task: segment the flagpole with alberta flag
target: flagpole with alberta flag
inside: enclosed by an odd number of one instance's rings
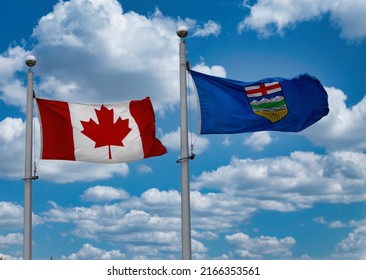
[[[187,100],[186,72],[187,68],[186,47],[185,37],[188,35],[188,30],[186,26],[178,26],[176,34],[180,37],[179,52],[180,76],[180,160],[178,161],[181,165],[181,227],[182,249],[182,260],[191,260],[191,232],[190,209],[190,196],[189,173],[189,159],[191,158],[188,154],[188,135]]]
[[[32,55],[28,55],[25,60],[26,65],[28,66],[27,83],[27,91],[26,114],[26,126],[25,149],[25,165],[24,188],[24,212],[23,245],[23,260],[32,260],[32,180],[37,179],[32,174],[32,163],[33,157],[32,153],[33,145],[32,141],[33,131],[33,101],[34,97],[33,84],[33,74],[32,69],[36,64],[36,58]]]

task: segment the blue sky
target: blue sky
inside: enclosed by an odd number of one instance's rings
[[[33,182],[33,259],[129,259],[180,259],[180,166],[175,162],[179,156],[179,78],[177,25],[188,25],[187,57],[193,70],[247,82],[269,77],[292,77],[305,72],[318,77],[328,92],[330,113],[318,123],[299,133],[264,132],[230,135],[198,135],[197,107],[191,81],[188,81],[190,136],[197,156],[190,164],[193,259],[366,259],[366,132],[366,85],[363,80],[366,75],[366,30],[366,2],[358,0],[297,0],[295,5],[286,0],[234,1],[148,1],[81,0],[61,1],[37,1],[15,0],[1,3],[0,54],[0,256],[6,259],[22,259],[23,231],[23,193],[26,74],[25,57],[31,53],[37,56],[37,64],[34,68],[36,96],[67,101],[92,102],[107,102],[151,97],[156,113],[157,135],[168,149],[167,155],[126,164],[105,165],[76,162],[38,160],[40,147],[38,117],[35,111],[35,148],[37,171],[40,179]]]

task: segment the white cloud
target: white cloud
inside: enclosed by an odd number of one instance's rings
[[[333,252],[329,257],[336,259],[366,259],[366,220],[352,220],[347,222],[343,222],[338,220],[332,221],[326,221],[324,217],[317,217],[313,219],[314,222],[326,225],[328,228],[333,229],[343,228],[350,227],[355,228],[342,240],[335,246],[334,254]]]
[[[19,106],[24,109],[26,101],[25,95],[26,91],[26,88],[21,81],[17,79],[16,71],[25,71],[26,67],[24,60],[28,53],[22,48],[17,46],[10,48],[0,56],[0,65],[2,65],[0,72],[0,99],[9,104]]]
[[[133,259],[135,260],[148,259],[152,257],[153,258],[159,254],[159,250],[155,247],[143,245],[126,245],[127,251],[134,256]],[[169,259],[168,256],[167,259]]]
[[[317,145],[325,147],[328,151],[350,151],[361,152],[366,149],[366,131],[362,128],[366,126],[366,96],[358,103],[349,108],[345,104],[347,97],[341,90],[327,87],[326,90],[328,94],[328,102],[330,111],[328,115],[312,126],[300,133],[306,136]]]
[[[256,132],[252,134],[248,137],[244,139],[244,144],[250,146],[255,150],[257,151],[261,151],[268,145],[272,142],[272,139],[270,133],[267,131],[262,131],[260,132]]]
[[[198,136],[194,133],[190,132],[188,134],[189,145],[194,144],[194,148],[193,152],[196,154],[201,154],[208,149],[210,142],[207,137]],[[180,129],[179,127],[176,131],[170,132],[163,135],[160,139],[163,144],[169,149],[180,151]]]
[[[156,214],[150,214],[143,210],[132,210],[128,211],[123,204],[117,205],[110,205],[103,207],[92,206],[91,208],[52,209],[48,214],[50,219],[61,218],[73,223],[75,227],[70,234],[83,238],[95,240],[101,242],[108,241],[126,248],[126,253],[129,259],[140,258],[138,252],[130,251],[130,245],[135,244],[155,249],[155,254],[147,254],[148,257],[153,258],[164,255],[168,251],[176,256],[180,250],[180,240],[179,235],[180,223],[178,218],[162,217]],[[65,215],[61,216],[64,211]]]
[[[203,62],[192,67],[192,70],[206,74],[221,77],[226,77],[227,73],[224,67],[218,65],[214,65],[210,67],[208,66]]]
[[[338,220],[332,221],[328,221],[323,217],[317,217],[312,220],[317,223],[326,225],[329,228],[337,228],[354,227],[358,227],[362,226],[366,224],[366,220],[362,220],[358,221],[352,220],[348,222],[343,222]]]
[[[23,244],[23,234],[19,233],[10,233],[6,235],[3,235],[5,236],[0,235],[0,248],[2,248],[10,246],[15,245],[19,246]]]
[[[337,1],[332,1],[331,12],[331,16],[332,20],[341,30],[341,37],[352,40],[362,39],[366,37],[366,31],[364,27],[366,24],[366,20],[365,16],[366,10],[366,5],[365,1],[361,0],[339,0]]]
[[[148,234],[152,234],[157,238],[162,235],[174,232],[179,229],[179,219],[174,217],[161,216],[153,212],[159,213],[163,215],[169,211],[155,210],[145,206],[142,201],[138,203],[139,206],[134,205],[135,197],[121,203],[99,206],[101,205],[93,205],[89,207],[64,208],[52,203],[52,208],[43,214],[44,221],[49,222],[73,223],[75,227],[71,234],[84,238],[89,238],[99,240],[107,239],[113,241],[125,242],[129,241],[150,242],[159,242],[161,241],[149,238],[140,240],[139,235]],[[169,206],[159,204],[160,208],[172,208],[180,205]],[[151,213],[143,210],[149,208]],[[167,242],[163,238],[161,242]]]
[[[140,174],[153,173],[153,169],[149,166],[144,164],[139,164],[137,167],[137,172]]]
[[[257,3],[250,7],[250,15],[241,22],[238,27],[239,33],[245,29],[253,29],[263,36],[268,36],[275,32],[282,34],[285,28],[290,27],[298,22],[308,20],[327,12],[332,1],[331,0],[311,1],[303,0],[297,1],[296,5],[291,5],[290,0],[276,0],[272,1],[268,0],[259,0]],[[242,3],[247,7],[247,0]]]
[[[212,35],[217,37],[220,34],[221,30],[221,24],[218,23],[212,20],[209,20],[205,23],[203,25],[197,24],[197,20],[189,18],[185,18],[183,21],[183,19],[179,19],[177,25],[178,26],[186,26],[188,29],[189,35],[193,37],[208,37]]]
[[[25,134],[25,123],[19,118],[10,118],[8,117],[1,121],[0,122],[0,151],[2,158],[0,162],[0,176],[2,177],[14,179],[20,179],[24,177],[24,165],[19,164],[19,162],[24,162],[25,152],[24,144]]]
[[[107,165],[88,163],[84,162],[62,161],[57,161],[41,160],[38,166],[38,174],[40,179],[60,183],[67,183],[81,181],[89,182],[102,179],[106,179],[111,178],[114,176],[121,176],[125,177],[129,174],[129,169],[128,165],[124,163]]]
[[[177,48],[179,39],[176,35],[176,22],[170,18],[164,16],[158,10],[150,16],[146,17],[133,12],[124,13],[119,2],[108,0],[98,1],[75,0],[56,4],[52,12],[41,18],[32,35],[37,41],[34,51],[39,61],[39,65],[35,70],[41,78],[40,88],[47,91],[48,96],[76,101],[104,102],[135,99],[140,99],[150,95],[155,108],[162,111],[173,107],[179,102],[178,93],[178,53]]]
[[[4,201],[0,201],[0,227],[6,229],[18,229],[23,227],[23,218],[24,212],[23,207],[17,204],[10,202]],[[33,213],[32,214],[32,224],[35,226],[41,224],[42,222],[39,216]]]
[[[193,239],[191,245],[193,253],[193,258],[196,259],[207,259],[207,257],[205,253],[209,250],[208,249],[203,243]]]
[[[76,81],[72,81],[64,82],[52,76],[46,76],[42,82],[39,86],[39,88],[40,92],[48,94],[49,93],[54,93],[53,99],[62,100],[68,101],[73,99],[73,95],[78,93],[78,90],[80,90],[80,88]]]
[[[100,202],[106,201],[119,200],[126,199],[130,196],[129,195],[125,190],[115,188],[108,186],[94,186],[96,187],[91,187],[86,190],[82,195],[81,198],[86,201],[97,202],[102,201]]]
[[[206,240],[213,240],[218,239],[219,235],[211,231],[204,231],[200,232],[195,230],[192,230],[192,237],[194,238],[198,238]]]
[[[121,253],[120,250],[114,250],[108,251],[98,248],[97,248],[90,244],[84,244],[82,248],[79,251],[68,256],[62,256],[62,259],[77,260],[108,260],[121,259],[125,259],[125,254]]]
[[[347,238],[343,239],[340,243],[337,244],[335,253],[333,255],[334,258],[339,259],[366,259],[366,225],[361,225],[363,226],[358,227],[352,232],[348,234]]]
[[[180,194],[175,190],[165,191],[161,191],[155,188],[151,188],[153,189],[149,189],[143,193],[142,192],[141,198],[144,204],[153,205],[164,205],[166,206],[167,204],[174,205],[179,205],[180,201]]]
[[[264,37],[272,35],[276,33],[283,35],[286,29],[292,28],[298,23],[304,21],[315,20],[320,18],[329,13],[332,22],[340,28],[342,37],[351,40],[363,39],[366,35],[365,27],[366,21],[364,15],[366,12],[366,3],[362,0],[318,0],[314,1],[298,0],[294,6],[289,0],[259,0],[253,6],[248,5],[248,1],[243,1],[243,6],[250,9],[250,13],[238,26],[239,33],[247,29],[254,30]]]
[[[233,143],[232,142],[229,136],[225,136],[223,141],[222,142],[223,145],[225,146],[229,146]]]
[[[97,242],[109,242],[115,244],[119,244],[120,248],[124,248],[124,252],[128,259],[155,258],[179,258],[181,249],[181,242],[180,233],[181,229],[180,210],[180,194],[176,190],[162,191],[155,189],[149,189],[138,197],[132,197],[118,203],[102,205],[92,205],[88,207],[61,207],[54,202],[50,202],[51,208],[42,214],[42,221],[47,224],[54,223],[67,223],[72,225],[72,229],[64,234],[81,238],[90,239]],[[203,242],[219,238],[220,233],[236,228],[237,224],[248,218],[251,212],[256,209],[244,206],[241,198],[231,197],[220,194],[202,194],[193,190],[191,194],[192,228],[193,232],[192,247],[195,259],[204,258],[207,248]]]
[[[343,222],[336,220],[338,221],[334,221],[330,222],[329,227],[330,228],[341,228],[346,227],[346,225],[342,223]]]
[[[221,25],[211,20],[210,20],[206,23],[205,23],[203,27],[198,26],[195,31],[194,31],[192,36],[197,37],[206,37],[212,35],[218,36],[221,31]]]
[[[327,222],[324,217],[316,217],[312,220],[316,223],[323,224],[327,224]]]
[[[273,237],[269,236],[251,237],[243,233],[230,233],[237,230],[237,225],[248,219],[252,213],[259,209],[283,211],[291,211],[309,206],[316,201],[334,201],[341,200],[337,192],[327,194],[327,184],[318,177],[321,187],[317,184],[313,187],[290,185],[273,174],[280,174],[302,173],[301,168],[309,169],[303,176],[314,173],[324,174],[324,170],[317,170],[319,163],[324,159],[320,156],[304,153],[293,156],[293,162],[286,162],[282,165],[283,158],[271,163],[271,168],[266,171],[272,174],[275,182],[267,182],[266,186],[257,186],[253,177],[259,179],[261,175],[266,174],[263,169],[256,175],[247,178],[247,185],[237,183],[245,181],[238,178],[226,182],[226,186],[221,187],[223,193],[201,193],[197,191],[191,191],[192,231],[192,244],[194,259],[205,259],[208,250],[204,242],[219,238],[221,234],[226,234],[226,239],[230,245],[235,247],[230,254],[233,258],[288,258],[292,257],[291,250],[296,242],[292,237]],[[40,215],[43,223],[67,223],[72,225],[70,231],[63,234],[92,240],[96,242],[109,242],[123,248],[123,254],[112,254],[108,251],[94,251],[92,247],[83,248],[78,252],[63,258],[80,259],[124,258],[131,259],[157,258],[175,259],[179,257],[180,251],[180,194],[176,190],[162,191],[155,189],[149,189],[138,197],[132,197],[118,203],[102,205],[92,205],[88,207],[60,207],[55,202],[50,203],[51,209]],[[322,217],[318,217],[313,221],[326,224],[330,227],[340,225],[340,221],[328,222]],[[365,222],[350,221],[349,226],[361,227]],[[254,160],[250,165],[252,170],[261,169]],[[214,173],[211,177],[216,186],[221,186]],[[353,190],[344,187],[345,192],[341,196],[348,197],[344,194]],[[228,168],[225,173],[234,173]],[[328,170],[332,174],[338,173]],[[238,174],[244,171],[239,169]],[[336,177],[341,178],[340,173]],[[339,255],[342,249],[338,249]],[[264,176],[263,182],[267,181]],[[333,158],[328,161],[333,162]],[[87,249],[92,249],[90,253]]]
[[[119,216],[123,216],[126,212],[121,211],[117,204],[105,205],[94,205],[89,208],[85,207],[65,208],[60,207],[54,202],[49,202],[52,208],[46,212],[42,214],[42,217],[45,222],[58,222],[62,223],[74,221],[81,219],[81,223],[86,222],[89,220],[96,220],[100,219],[100,222],[112,223],[112,220]],[[92,231],[91,227],[88,231]],[[102,219],[100,218],[105,217]],[[107,220],[110,219],[110,221]]]
[[[1,228],[21,228],[23,225],[23,207],[17,204],[16,204],[9,202],[4,201],[0,201],[0,224]]]
[[[255,209],[254,207],[249,207],[245,206],[245,199],[239,197],[239,198],[224,194],[216,193],[211,193],[203,194],[197,191],[191,191],[190,200],[192,215],[192,222],[194,229],[203,234],[201,231],[212,231],[225,229],[229,229],[239,222],[247,219]],[[179,217],[180,213],[180,204],[181,200],[180,193],[174,190],[166,191],[161,191],[155,188],[145,191],[141,196],[141,200],[137,203],[131,203],[136,207],[142,207],[147,211],[158,211],[159,215],[163,217]]]
[[[365,155],[361,153],[343,152],[338,152],[327,155],[319,155],[309,152],[294,152],[288,157],[265,158],[256,160],[232,158],[230,164],[219,167],[215,170],[203,172],[192,181],[192,189],[216,189],[223,193],[246,199],[246,205],[267,210],[290,211],[311,207],[315,202],[333,202],[346,203],[365,200],[364,192],[366,187],[363,183],[366,177]]]
[[[193,228],[197,230],[208,231],[206,230],[215,231],[229,230],[242,221],[247,220],[256,209],[251,202],[247,198],[225,193],[210,193],[204,194],[197,191],[191,191],[191,202],[192,220]]]
[[[279,258],[290,258],[292,255],[291,249],[296,243],[295,239],[291,237],[287,237],[280,239],[276,237],[264,236],[256,237],[252,238],[245,234],[240,232],[232,235],[226,235],[225,240],[235,248],[233,252],[234,258],[247,259]]]

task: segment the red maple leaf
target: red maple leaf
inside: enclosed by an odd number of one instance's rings
[[[108,110],[103,104],[100,110],[95,109],[95,110],[99,124],[90,118],[88,122],[86,121],[80,121],[84,129],[82,133],[95,142],[95,148],[104,146],[108,146],[109,150],[109,159],[112,159],[111,146],[124,146],[123,140],[129,133],[132,130],[129,126],[129,119],[122,120],[120,116],[114,124],[114,112],[113,108]]]

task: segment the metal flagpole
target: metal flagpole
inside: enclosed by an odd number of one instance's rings
[[[23,260],[32,260],[32,181],[34,178],[32,175],[32,152],[33,116],[33,100],[34,96],[33,89],[33,77],[32,68],[36,63],[36,58],[32,55],[28,55],[25,62],[28,67],[27,86],[26,125],[25,152],[25,166],[24,189],[24,221],[23,244]]]
[[[179,51],[180,75],[180,156],[182,158],[178,161],[181,163],[181,225],[182,229],[181,233],[182,237],[182,260],[191,260],[191,232],[190,209],[190,198],[189,175],[189,165],[188,144],[188,132],[187,109],[187,100],[186,77],[187,62],[186,59],[186,47],[185,38],[188,34],[188,29],[184,25],[177,28],[177,34],[180,38]]]

